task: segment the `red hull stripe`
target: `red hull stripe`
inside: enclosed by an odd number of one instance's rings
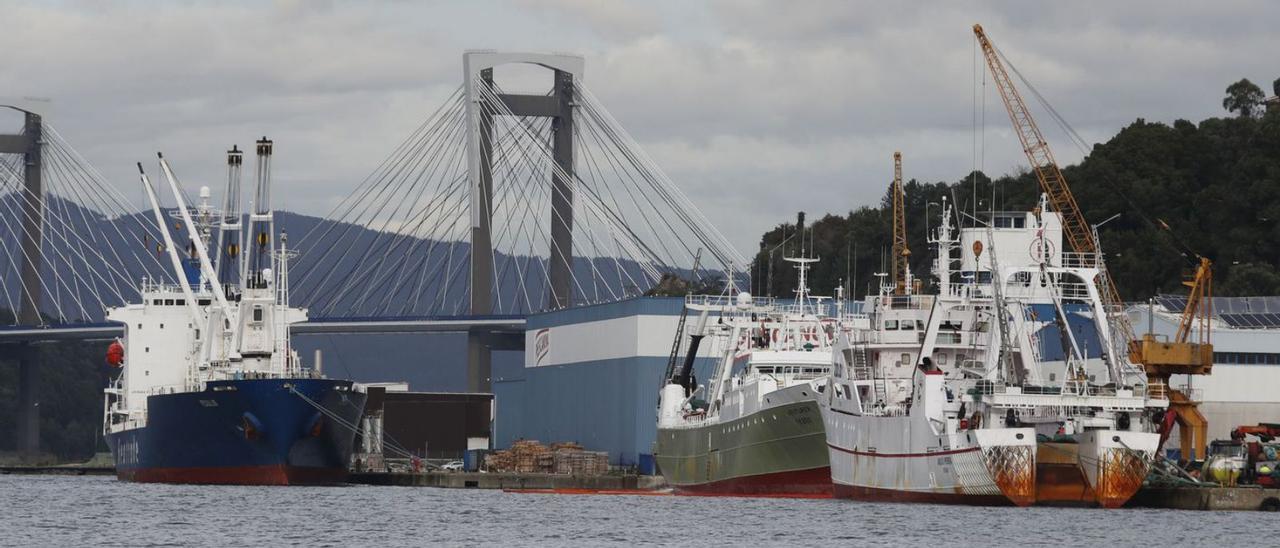
[[[637,496],[671,496],[673,493],[662,491],[635,489],[601,489],[579,488],[549,488],[541,489],[533,488],[529,489],[511,488],[504,488],[503,491],[507,493],[528,494],[582,495],[614,495]]]
[[[823,467],[804,470],[772,473],[741,477],[700,484],[680,485],[674,486],[676,494],[696,496],[743,496],[797,498],[830,498],[832,494],[832,485],[829,467]]]
[[[976,447],[952,450],[923,453],[890,453],[866,452],[848,449],[827,443],[828,447],[845,453],[862,456],[867,456],[891,458],[901,458],[930,457],[950,455],[977,451],[980,449]]]
[[[905,491],[837,484],[834,487],[834,497],[839,498],[846,498],[866,501],[887,502],[901,502],[947,504],[998,506],[1010,506],[1014,504],[1005,495],[975,495],[956,493],[948,493]]]
[[[338,468],[324,468],[298,467],[279,465],[259,466],[169,468],[135,468],[117,469],[117,478],[126,481],[158,483],[211,484],[242,485],[308,485],[345,483],[347,476],[347,470]]]

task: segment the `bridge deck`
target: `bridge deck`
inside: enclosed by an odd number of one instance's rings
[[[492,316],[478,316],[379,318],[317,318],[290,327],[291,334],[327,334],[464,332],[476,331],[486,333],[510,335],[523,334],[527,320],[521,315],[496,315]],[[115,322],[102,323],[54,324],[43,326],[0,326],[0,344],[62,341],[67,340],[110,340],[124,335],[123,325]]]

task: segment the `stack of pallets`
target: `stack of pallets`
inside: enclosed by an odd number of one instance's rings
[[[513,443],[510,449],[497,451],[485,456],[485,469],[491,472],[537,473],[547,473],[586,476],[607,474],[609,466],[609,454],[605,452],[597,452],[585,451],[581,445],[571,442],[554,443],[549,447],[535,440],[521,440]]]

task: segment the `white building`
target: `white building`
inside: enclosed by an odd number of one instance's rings
[[[1200,409],[1208,421],[1208,440],[1227,439],[1233,427],[1264,422],[1280,422],[1280,297],[1242,297],[1234,298],[1214,297],[1213,302],[1213,317],[1211,321],[1211,341],[1214,347],[1214,363],[1211,375],[1199,376],[1174,375],[1170,383],[1177,388],[1189,388],[1190,398],[1201,402]],[[1171,338],[1176,334],[1185,298],[1160,297],[1154,305],[1136,305],[1129,310],[1135,331],[1140,335],[1149,332]],[[1167,447],[1177,447],[1176,432]],[[1193,331],[1191,338],[1196,340],[1197,334]]]

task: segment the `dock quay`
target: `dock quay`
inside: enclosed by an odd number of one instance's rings
[[[1132,507],[1218,511],[1226,510],[1243,511],[1280,511],[1280,489],[1263,488],[1255,486],[1216,487],[1176,486],[1142,488],[1126,505]]]
[[[662,476],[630,475],[605,475],[583,476],[543,473],[496,473],[431,471],[422,473],[374,472],[351,473],[347,483],[386,486],[403,486],[472,489],[535,490],[564,491],[655,491],[667,487]]]

